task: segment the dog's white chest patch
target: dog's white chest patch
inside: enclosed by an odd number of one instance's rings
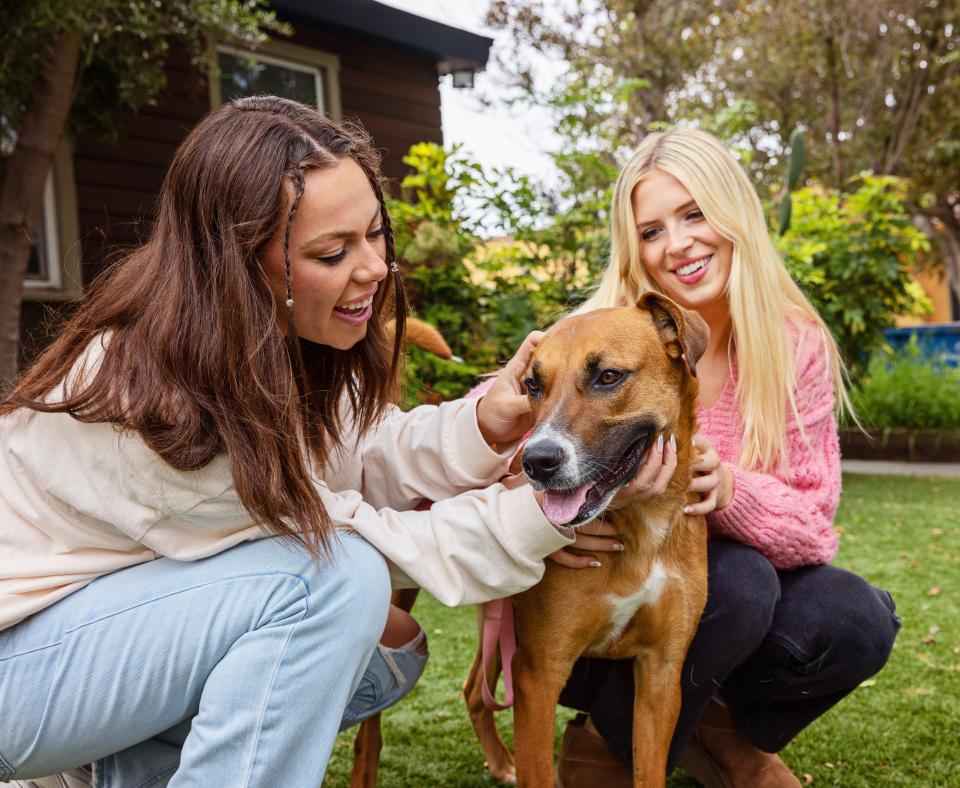
[[[640,588],[627,596],[607,595],[606,599],[612,608],[610,619],[612,630],[606,639],[606,643],[612,643],[622,634],[625,628],[640,607],[644,605],[651,605],[657,602],[669,578],[667,571],[659,561],[655,561],[649,575]]]
[[[664,520],[657,520],[651,517],[644,517],[644,523],[650,532],[658,542],[662,542],[666,537],[669,531],[669,522]]]

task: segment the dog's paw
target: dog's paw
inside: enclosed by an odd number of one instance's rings
[[[513,764],[504,764],[491,766],[489,762],[484,764],[491,776],[496,780],[504,784],[511,785],[516,785],[517,781],[515,768]]]

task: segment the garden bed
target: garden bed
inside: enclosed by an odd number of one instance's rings
[[[841,453],[844,459],[885,460],[895,460],[925,462],[960,462],[960,430],[926,430],[898,428],[860,430],[853,428],[840,429],[840,441]]]

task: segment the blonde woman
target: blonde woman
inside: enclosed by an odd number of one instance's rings
[[[669,758],[706,786],[798,786],[798,781],[777,754],[796,734],[885,664],[900,624],[890,595],[849,572],[829,566],[838,548],[833,523],[841,482],[835,404],[846,403],[840,354],[822,320],[792,280],[770,242],[759,199],[739,164],[715,138],[697,130],[679,128],[647,136],[621,173],[614,194],[610,263],[595,294],[579,311],[634,303],[642,292],[655,289],[702,316],[710,326],[710,345],[698,365],[700,434],[693,439],[701,457],[691,489],[703,499],[691,509],[706,514],[709,528],[709,600],[682,673],[683,704]],[[560,700],[590,714],[570,724],[564,742],[559,773],[566,787],[587,784],[631,785],[626,761],[630,756],[632,672],[628,663],[582,659]],[[675,463],[668,448],[641,470],[653,495],[664,485]]]

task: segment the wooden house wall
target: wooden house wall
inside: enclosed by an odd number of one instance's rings
[[[172,57],[167,69],[168,90],[155,104],[119,119],[120,137],[114,142],[85,138],[76,141],[74,160],[80,233],[85,283],[89,283],[111,257],[145,237],[166,166],[191,127],[210,109],[206,77],[192,69],[185,55]],[[313,30],[299,24],[291,42],[339,56],[340,60],[339,80],[343,118],[357,118],[384,154],[383,170],[397,184],[407,170],[401,159],[412,143],[426,140],[442,143],[440,103],[436,65],[429,56],[390,47],[374,39],[347,32]]]

